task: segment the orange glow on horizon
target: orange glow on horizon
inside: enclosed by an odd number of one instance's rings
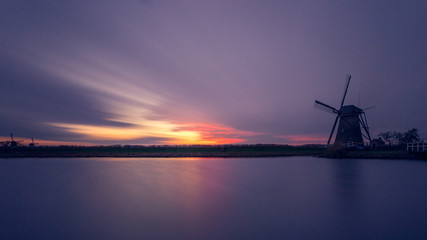
[[[112,141],[126,141],[152,137],[166,139],[160,142],[161,144],[184,145],[208,145],[229,144],[240,143],[246,140],[244,137],[253,135],[256,133],[235,130],[235,129],[217,124],[195,123],[173,123],[162,121],[150,121],[146,120],[141,124],[135,124],[127,127],[107,126],[101,126],[78,124],[51,123],[51,125],[62,128],[69,132],[82,135],[84,141],[89,142],[94,140],[99,141],[105,140]]]
[[[225,144],[240,143],[246,141],[246,137],[255,134],[250,132],[245,132],[218,124],[202,123],[193,123],[178,121],[167,110],[172,106],[176,99],[163,92],[164,86],[158,86],[155,82],[156,76],[148,75],[127,66],[120,62],[111,61],[111,59],[101,59],[95,56],[86,56],[84,64],[76,59],[65,59],[60,55],[48,51],[40,55],[45,59],[38,67],[58,77],[93,91],[94,100],[98,102],[100,110],[106,114],[104,120],[123,124],[124,126],[82,124],[74,123],[60,122],[47,123],[48,125],[57,127],[67,132],[81,135],[83,142],[122,141],[132,141],[137,143],[139,139],[149,138],[161,140],[154,140],[153,144],[174,144],[178,145],[199,144]]]
[[[289,142],[287,144],[293,145],[312,144],[326,144],[327,140],[327,138],[323,136],[315,135],[283,135],[285,136],[280,136],[280,138],[285,139]]]
[[[180,131],[174,131],[174,137],[167,138],[167,140],[157,143],[153,143],[154,145],[158,144],[177,145],[212,145],[235,144],[246,142],[245,136],[253,136],[257,133],[240,131],[219,125],[211,124],[191,124],[191,126],[183,126]],[[140,136],[135,134],[127,134],[132,130],[128,129],[123,131],[125,135],[113,137],[113,135],[107,135],[111,133],[117,134],[121,131],[118,129],[113,129],[100,134],[99,132],[107,129],[109,127],[103,127],[95,126],[92,128],[89,126],[83,125],[79,132],[79,125],[66,125],[70,128],[74,126],[75,130],[69,129],[68,131],[83,134],[86,138],[81,141],[61,141],[51,140],[35,139],[36,146],[94,146],[99,144],[90,143],[92,139],[102,143],[102,140],[118,140],[131,140],[140,138]],[[327,140],[326,137],[314,135],[283,135],[279,137],[286,140],[283,144],[295,145],[314,144],[325,144]],[[17,141],[20,145],[27,146],[32,142],[31,138],[18,137],[14,137],[14,140]],[[10,141],[10,136],[0,136],[0,141]],[[126,136],[136,137],[131,139],[123,137]],[[94,134],[90,133],[93,129]]]
[[[38,139],[34,139],[34,143],[38,146],[95,146],[95,144],[86,142],[72,141],[62,141],[50,140]],[[14,141],[18,142],[19,145],[27,146],[32,142],[31,138],[19,137],[14,137]],[[0,136],[1,141],[11,141],[10,136]]]
[[[247,140],[244,137],[256,135],[256,133],[252,132],[245,131],[241,131],[228,127],[219,124],[197,123],[188,123],[179,128],[181,130],[193,132],[198,132],[200,135],[200,139],[198,144],[206,144],[210,145],[225,144],[232,144],[241,143]],[[171,144],[181,144],[176,142],[172,141]]]

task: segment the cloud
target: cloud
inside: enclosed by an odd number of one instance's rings
[[[69,132],[78,134],[83,136],[82,140],[85,140],[89,142],[94,141],[115,142],[158,138],[162,139],[156,143],[167,144],[223,144],[240,143],[246,140],[244,137],[255,135],[255,133],[247,132],[243,132],[227,127],[216,125],[192,123],[172,123],[165,121],[149,121],[147,120],[140,123],[135,123],[131,126],[125,127],[90,125],[77,124],[55,123],[51,123],[52,126],[61,128]]]
[[[427,114],[412,109],[422,109],[425,96],[425,32],[414,26],[425,20],[425,15],[415,3],[383,5],[379,3],[354,2],[336,5],[320,4],[316,2],[232,1],[207,2],[193,1],[150,1],[141,3],[136,1],[51,2],[34,4],[30,1],[6,1],[0,11],[0,25],[3,41],[0,47],[1,107],[0,130],[5,136],[10,132],[25,136],[39,136],[48,140],[105,142],[146,143],[212,142],[231,143],[285,143],[310,141],[321,141],[315,136],[329,134],[333,119],[312,107],[315,98],[334,106],[340,102],[346,72],[353,75],[346,104],[356,104],[360,93],[363,106],[378,106],[367,114],[373,131],[398,130],[414,127],[421,127]]]

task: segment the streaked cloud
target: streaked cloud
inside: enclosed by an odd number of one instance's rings
[[[126,127],[106,126],[58,123],[51,123],[52,126],[63,128],[65,130],[74,133],[79,134],[83,136],[82,140],[91,141],[97,140],[112,141],[125,141],[156,137],[166,139],[158,144],[223,144],[240,143],[245,141],[245,137],[253,135],[254,133],[242,132],[229,128],[215,125],[201,124],[199,126],[191,124],[175,124],[164,121],[144,121],[140,124],[134,124],[131,126]]]
[[[321,142],[328,137],[333,119],[312,107],[315,98],[330,104],[338,103],[344,83],[345,73],[351,73],[353,77],[346,103],[356,104],[360,93],[362,106],[377,105],[367,116],[374,135],[380,131],[394,129],[402,131],[414,127],[419,127],[423,136],[422,126],[427,116],[422,111],[415,113],[410,109],[422,109],[425,98],[426,81],[425,58],[427,34],[418,25],[426,20],[422,5],[417,2],[405,3],[391,2],[387,4],[356,1],[335,5],[310,1],[306,2],[272,1],[153,1],[148,4],[141,4],[136,1],[94,1],[83,3],[77,1],[40,3],[36,4],[29,1],[5,1],[0,10],[2,39],[0,50],[0,79],[4,81],[0,90],[0,101],[4,104],[0,111],[0,136],[10,133],[52,141],[129,144],[244,143],[285,143],[300,144]]]
[[[90,59],[83,56],[73,61],[68,58],[62,59],[56,56],[39,54],[39,58],[45,60],[36,64],[39,68],[51,73],[56,77],[92,90],[97,104],[106,114],[104,120],[119,124],[119,126],[113,125],[93,125],[81,123],[68,123],[54,122],[48,124],[74,134],[82,135],[82,141],[129,141],[152,137],[164,139],[161,144],[216,144],[237,143],[246,141],[253,133],[238,130],[218,124],[198,123],[190,123],[175,119],[173,115],[167,114],[167,112],[157,112],[157,109],[167,109],[166,105],[173,101],[155,91],[154,84],[146,88],[154,80],[145,78],[144,72],[135,72],[117,63],[107,62],[96,58]],[[191,121],[191,118],[186,120]]]

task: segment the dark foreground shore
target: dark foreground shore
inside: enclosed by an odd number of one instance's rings
[[[348,150],[326,149],[318,156],[326,158],[349,159],[412,159],[427,160],[427,152],[408,152],[402,149],[395,149],[367,150]]]
[[[44,147],[25,147],[5,148],[0,150],[0,158],[19,158],[68,157],[263,157],[286,156],[316,156],[328,158],[338,158],[343,159],[347,158],[370,159],[427,159],[427,153],[410,153],[403,150],[389,150],[385,149],[381,150],[360,150],[354,151],[330,149],[326,149],[317,145],[299,146],[277,145],[222,145],[220,146],[90,146],[92,147],[72,146]]]

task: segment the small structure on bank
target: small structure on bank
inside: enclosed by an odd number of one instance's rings
[[[415,142],[407,143],[407,151],[410,152],[427,152],[427,142],[421,141],[417,141],[419,142]]]
[[[39,144],[34,142],[34,138],[33,137],[31,138],[32,142],[30,144],[29,142],[29,147],[33,148],[33,146],[34,148],[36,144]]]
[[[377,138],[375,138],[371,140],[370,145],[370,146],[372,149],[383,148],[386,146],[385,142],[383,141],[381,137]]]
[[[11,138],[10,145],[11,147],[15,147],[18,146],[18,142],[14,140],[13,135],[13,133],[11,133]]]
[[[349,85],[351,77],[351,75],[347,75],[346,85],[344,93],[339,109],[337,109],[327,104],[321,102],[315,99],[315,107],[328,112],[336,115],[336,117],[331,131],[328,140],[327,144],[329,145],[339,119],[338,131],[335,138],[334,145],[343,145],[349,147],[364,147],[364,139],[371,142],[368,124],[364,110],[354,105],[344,105],[345,99]]]
[[[0,141],[0,146],[4,147],[5,148],[14,147],[18,147],[21,141],[15,141],[13,135],[13,133],[9,134],[11,135],[11,140],[9,141]]]

